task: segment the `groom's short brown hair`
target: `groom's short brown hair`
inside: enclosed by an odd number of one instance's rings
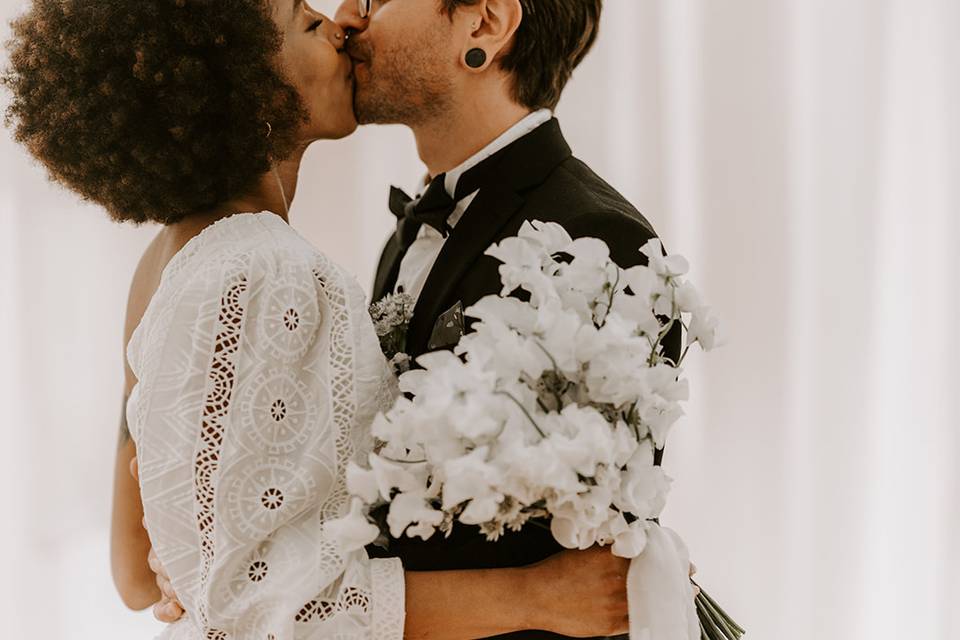
[[[589,51],[597,36],[603,0],[520,0],[524,15],[511,48],[500,61],[502,68],[512,74],[514,98],[518,103],[530,109],[555,108],[572,73]],[[441,0],[443,11],[451,15],[459,6],[476,4],[477,0]]]

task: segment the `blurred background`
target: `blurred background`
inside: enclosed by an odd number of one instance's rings
[[[627,196],[654,223],[669,249],[692,260],[692,278],[721,317],[727,343],[721,350],[689,360],[693,399],[668,448],[665,465],[676,480],[664,521],[686,537],[703,586],[757,639],[953,639],[960,628],[960,275],[960,2],[952,0],[607,0],[600,41],[572,82],[557,113],[576,154]],[[0,621],[5,638],[152,638],[160,627],[149,614],[126,611],[111,585],[108,556],[110,497],[122,391],[122,321],[132,268],[156,229],[114,225],[103,212],[49,183],[42,172],[5,134],[0,139],[0,479],[2,483]],[[408,130],[371,126],[342,142],[317,144],[309,153],[292,217],[294,225],[369,286],[379,250],[394,221],[385,206],[390,183],[409,188],[424,174]],[[4,24],[21,10],[23,1],[0,0]],[[333,10],[333,0],[314,1],[318,9]]]

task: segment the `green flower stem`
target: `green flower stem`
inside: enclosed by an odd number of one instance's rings
[[[731,625],[741,634],[745,633],[745,630],[743,629],[717,604],[715,600],[710,597],[708,593],[701,589],[701,593],[711,608],[715,612]]]
[[[696,605],[701,625],[702,632],[707,640],[737,640],[746,632],[733,621],[702,588],[696,598]],[[697,583],[691,580],[695,584]]]
[[[547,435],[543,432],[524,406],[515,398],[510,393],[503,391],[497,391],[496,394],[505,396],[511,400],[517,405],[540,435],[542,438],[546,439]]]
[[[702,632],[706,631],[705,636],[710,640],[727,640],[727,637],[722,630],[718,627],[711,614],[703,608],[702,600],[697,600],[698,617],[702,628]]]

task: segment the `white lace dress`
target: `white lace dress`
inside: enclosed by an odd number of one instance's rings
[[[394,398],[395,387],[367,313],[364,294],[352,276],[322,255],[276,215],[263,213],[236,215],[217,222],[192,239],[167,265],[158,289],[128,347],[128,359],[138,381],[128,404],[128,422],[137,446],[145,521],[152,543],[187,613],[159,636],[166,640],[402,639],[404,621],[403,568],[398,559],[370,559],[363,550],[345,554],[325,532],[325,522],[343,515],[348,507],[344,474],[347,461],[364,457],[373,444],[368,427],[374,415]]]

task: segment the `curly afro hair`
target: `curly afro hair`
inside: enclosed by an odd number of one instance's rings
[[[283,158],[293,151],[297,128],[306,116],[297,91],[286,81],[277,61],[282,41],[265,0],[34,0],[29,11],[13,22],[9,65],[2,80],[13,96],[5,118],[15,136],[47,169],[52,178],[102,206],[118,221],[174,223],[196,213],[210,210],[247,191],[270,166],[270,158]]]

